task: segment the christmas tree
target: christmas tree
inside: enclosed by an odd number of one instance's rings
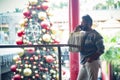
[[[21,50],[18,54],[13,57],[15,64],[11,66],[11,70],[13,73],[13,75],[12,80],[58,80],[58,60],[56,47],[36,47],[38,48],[32,47],[26,47],[22,49]],[[47,0],[29,0],[27,6],[23,11],[23,19],[20,23],[21,28],[18,30],[17,35],[18,36],[16,42],[17,45],[38,45],[42,44],[44,45],[55,44],[59,44],[59,41],[56,40],[56,27],[53,27],[53,25],[50,19],[51,14],[50,14],[49,10],[50,11],[49,1]]]

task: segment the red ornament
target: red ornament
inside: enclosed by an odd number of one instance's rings
[[[30,61],[34,61],[34,58],[32,57],[30,57]]]
[[[35,49],[33,48],[25,48],[25,51],[29,53],[29,54],[33,54],[35,51]]]
[[[22,38],[21,38],[17,40],[16,41],[17,46],[18,45],[22,45],[23,43]]]
[[[59,44],[60,42],[54,39],[53,42],[55,44]]]
[[[25,10],[24,12],[23,10],[23,14],[24,16],[29,18],[31,15],[30,11],[29,10]]]
[[[35,74],[35,77],[38,78],[41,76],[39,74]]]
[[[50,29],[49,26],[50,24],[46,21],[42,21],[41,24],[42,28],[45,28],[43,29],[49,30]]]
[[[48,4],[49,3],[45,2],[44,3],[43,2],[41,6],[43,10],[47,10],[49,7],[48,8]]]
[[[21,80],[21,78],[20,74],[16,74],[15,76],[14,74],[13,80]]]
[[[18,65],[12,65],[10,69],[11,69],[12,72],[16,72],[17,66]]]
[[[40,70],[44,70],[44,68],[43,67],[39,67]]]
[[[21,37],[26,33],[22,30],[21,30],[17,32],[17,34],[20,38]]]
[[[50,63],[54,62],[55,59],[50,55],[49,55],[47,56],[46,57],[46,62]]]

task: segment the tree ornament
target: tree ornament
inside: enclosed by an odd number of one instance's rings
[[[23,41],[21,37],[17,39],[16,42],[17,45],[22,45],[23,43]]]
[[[46,75],[41,76],[45,79],[46,79]]]
[[[32,76],[33,79],[35,79],[35,76]]]
[[[39,12],[38,14],[38,18],[41,20],[45,20],[47,17],[46,13],[44,12]]]
[[[17,53],[21,58],[24,54],[24,49],[20,49],[21,50]]]
[[[36,53],[35,52],[35,48],[31,47],[27,48],[24,48],[24,50],[30,54]]]
[[[32,15],[35,16],[36,15],[36,11],[32,11]]]
[[[23,69],[18,69],[19,72],[23,71],[21,70]]]
[[[20,74],[16,74],[15,76],[14,74],[13,80],[21,80],[21,78]]]
[[[50,63],[54,62],[55,59],[50,55],[49,55],[47,56],[46,57],[46,62]]]
[[[59,30],[55,27],[51,27],[50,29],[52,33],[52,34],[56,34],[58,31]]]
[[[33,65],[29,64],[28,67],[31,68],[32,66]]]
[[[14,55],[13,57],[13,61],[15,61],[15,62],[19,60],[20,59],[19,55]]]
[[[53,16],[53,12],[51,11],[46,12],[47,14],[47,16]],[[52,24],[51,25],[52,27]]]
[[[60,42],[54,39],[53,42],[55,44],[59,44]]]
[[[38,60],[38,56],[34,56],[34,60]]]
[[[31,16],[31,12],[27,9],[26,8],[23,12],[23,15],[28,18]]]
[[[31,76],[32,72],[33,71],[29,68],[25,68],[23,71],[24,76]]]
[[[12,65],[10,69],[11,69],[12,72],[16,72],[17,66],[18,65]]]
[[[47,30],[51,29],[48,27],[50,27],[50,23],[47,21],[42,21],[41,23],[41,27]]]
[[[47,2],[43,2],[45,3],[42,3],[41,8],[42,6],[42,9],[46,11],[49,7],[49,6]]]
[[[36,69],[38,67],[34,65],[33,64],[33,69]]]
[[[38,73],[38,70],[33,71],[36,73]]]
[[[43,69],[46,71],[48,71],[48,68]]]
[[[39,48],[38,50],[37,48],[36,53],[39,54],[40,52]]]
[[[29,0],[30,4],[32,5],[36,5],[38,2],[38,0]]]
[[[24,68],[28,68],[29,66],[29,64],[27,62],[24,66],[26,67]]]
[[[35,73],[35,77],[38,78],[41,76],[37,73],[36,75]]]
[[[30,57],[30,61],[34,61],[34,58],[32,57]]]
[[[27,40],[31,42],[36,41],[38,41],[41,36],[41,31],[40,33],[41,29],[40,25],[36,22],[31,21],[28,26],[30,27],[26,29],[25,30],[25,34],[26,38],[25,36],[26,40]]]
[[[23,20],[22,19],[19,23],[20,26],[23,27],[25,26],[25,21]]]
[[[42,38],[44,40],[42,41],[49,42],[51,40],[51,36],[48,34],[44,34]]]

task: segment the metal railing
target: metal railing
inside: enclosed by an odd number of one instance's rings
[[[58,61],[59,65],[58,63],[59,67],[59,80],[62,80],[62,76],[61,69],[62,71],[61,67],[62,69],[61,64],[61,47],[79,47],[75,45],[65,44],[53,44],[55,45],[51,44],[53,45],[0,45],[0,48],[19,48],[32,47],[36,48],[41,47],[57,47],[58,49]]]

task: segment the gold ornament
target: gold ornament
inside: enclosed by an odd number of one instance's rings
[[[15,62],[19,60],[20,56],[19,58],[19,55],[15,55],[14,57],[13,55],[13,59]]]
[[[38,0],[29,0],[30,4],[32,5],[36,5],[38,2]]]
[[[28,68],[30,66],[27,64],[25,64],[25,67]]]
[[[21,27],[25,27],[25,23],[27,23],[23,20],[22,19],[19,23],[19,24]]]
[[[20,57],[24,55],[24,49],[19,49],[21,50],[17,53]]]
[[[25,68],[23,71],[24,76],[30,76],[32,74],[32,70],[29,68]]]
[[[51,27],[50,29],[51,29],[52,34],[56,34],[58,31],[59,30],[55,27]]]
[[[38,14],[38,18],[42,20],[44,20],[48,17],[47,16],[45,12],[39,12]]]
[[[43,37],[42,37],[45,42],[49,42],[51,40],[51,36],[48,34],[44,34]]]

